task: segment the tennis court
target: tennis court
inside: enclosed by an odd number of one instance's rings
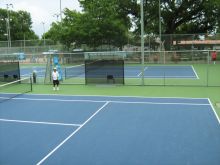
[[[177,66],[167,65],[157,65],[159,66],[154,65],[152,66],[145,66],[144,69],[144,77],[147,78],[181,78],[198,79],[198,76],[193,66],[191,65],[182,66],[184,65]],[[143,69],[140,67],[127,67],[125,70],[125,76],[129,78],[134,78],[141,77],[142,73],[141,70]]]
[[[192,65],[180,66],[179,66],[160,65],[156,66],[148,66],[144,67],[144,70],[145,78],[183,78],[198,79],[198,76],[195,70]],[[77,77],[81,78],[85,77],[85,73],[84,75],[85,70],[84,65],[75,65],[77,66],[67,67],[63,69],[62,70],[63,74],[66,78]],[[28,67],[24,68],[21,68],[21,76],[24,77],[29,77],[33,72],[34,71],[36,72],[38,77],[42,77],[42,79],[45,75],[45,71],[46,71],[45,67],[32,67],[26,68]],[[124,69],[125,74],[125,78],[137,78],[141,77],[141,73],[142,69],[140,66],[126,66]]]
[[[36,72],[36,73],[38,77],[43,77],[41,78],[45,77],[46,68],[42,66],[28,66],[30,67],[25,66],[27,67],[22,67],[20,70],[21,77],[29,77],[34,73],[32,72]]]
[[[179,164],[209,164],[216,165],[220,164],[220,122],[209,99],[205,98],[150,98],[146,97],[86,96],[42,95],[34,95],[24,94],[9,100],[3,101],[0,105],[0,130],[1,134],[0,145],[0,164],[29,164],[89,164],[93,165],[104,164],[108,165],[117,164],[124,164],[129,165],[140,164],[162,165]],[[9,97],[9,94],[1,94],[2,99]]]

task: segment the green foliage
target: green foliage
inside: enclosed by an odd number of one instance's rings
[[[161,6],[162,13],[161,15],[162,17],[163,33],[168,34],[178,33],[183,34],[205,33],[215,31],[216,26],[218,23],[218,17],[219,13],[217,9],[219,7],[216,2],[217,1],[212,0],[206,1],[208,0],[183,0],[178,3],[175,2],[175,0],[170,0],[172,1],[167,1],[162,3]]]
[[[180,1],[174,0],[160,0],[161,4],[160,6],[161,14],[162,34],[172,34],[176,33],[181,34],[208,33],[207,32],[211,33],[216,31],[219,27],[218,26],[220,22],[220,0],[178,0]],[[159,1],[151,0],[144,0],[144,16],[145,32],[148,34],[159,34]],[[136,3],[135,6],[136,1],[130,0],[124,0],[129,1],[132,6],[124,5],[127,7],[122,8],[127,11],[133,16],[134,16],[133,20],[135,20],[136,27],[135,32],[136,34],[140,34],[140,10]]]
[[[109,45],[121,48],[127,41],[127,34],[128,30],[131,26],[129,18],[126,13],[120,10],[117,0],[108,1],[104,0],[96,0],[92,1],[85,1],[83,5],[84,7],[84,11],[85,12],[81,13],[67,9],[64,11],[65,17],[62,22],[57,23],[53,23],[51,29],[47,32],[46,37],[55,40],[57,40],[64,44],[69,48],[73,44],[75,48],[81,45],[81,44],[85,44],[91,48],[94,49],[102,45]]]
[[[190,33],[188,34],[195,33],[203,33],[212,32],[214,31],[218,21],[217,18],[218,17],[217,12],[217,6],[211,1],[207,2],[209,1],[193,0],[195,1],[183,1],[180,5],[173,8],[173,12],[171,13],[166,10],[164,11],[168,14],[170,14],[169,16],[165,17],[166,23],[166,25],[164,31],[166,33]]]
[[[25,11],[20,11],[14,12],[16,11],[9,10],[10,31],[11,36],[11,40],[21,40],[26,39],[26,40],[39,38],[38,37],[31,28],[32,22],[31,18],[30,13],[29,13]],[[8,19],[7,10],[5,9],[1,9],[0,7],[0,40],[7,40],[7,27],[6,23]]]
[[[83,9],[82,13],[66,9],[64,13],[65,17],[62,22],[53,23],[51,29],[46,34],[47,37],[64,44],[68,47],[78,47],[82,44],[86,44],[90,47],[94,49],[101,45],[112,45],[121,48],[129,40],[137,38],[136,40],[140,38],[140,4],[137,3],[137,0],[85,0],[80,2]],[[160,7],[161,13],[161,17],[160,19],[162,27],[162,34],[184,34],[207,33],[213,33],[217,31],[219,32],[220,14],[220,1],[212,0],[160,0],[161,4]],[[159,34],[159,5],[158,1],[152,0],[144,0],[144,17],[145,33],[150,34],[154,36]],[[131,28],[133,30],[133,34],[128,33]]]
[[[0,8],[0,40],[6,40],[7,38],[8,37],[4,34],[7,34],[6,27],[6,21],[7,15],[7,11]]]

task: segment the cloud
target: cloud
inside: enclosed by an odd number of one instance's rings
[[[23,10],[29,12],[31,15],[32,20],[33,24],[32,26],[35,33],[39,35],[40,37],[44,32],[43,26],[42,22],[44,22],[45,27],[45,31],[48,31],[52,22],[56,21],[57,19],[58,18],[54,17],[54,14],[59,14],[60,12],[60,1],[61,3],[62,10],[67,7],[70,9],[79,11],[81,10],[79,4],[78,0],[0,0],[1,1],[0,6],[2,8],[6,8],[6,4],[8,4],[12,3],[14,7],[13,8],[14,11]]]
[[[16,9],[14,10],[24,10],[30,13],[32,18],[33,23],[36,24],[40,24],[42,22],[46,21],[48,22],[52,20],[47,18],[50,18],[50,13],[43,8],[39,7],[41,6],[34,5],[30,5],[30,4],[26,2],[21,2],[23,3],[16,4]]]

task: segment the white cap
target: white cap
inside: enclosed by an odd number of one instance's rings
[[[52,68],[55,70],[56,70],[56,67]]]

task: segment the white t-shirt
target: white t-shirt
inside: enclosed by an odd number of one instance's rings
[[[54,72],[53,70],[52,75],[53,80],[58,80],[59,75],[58,71],[56,71]]]

